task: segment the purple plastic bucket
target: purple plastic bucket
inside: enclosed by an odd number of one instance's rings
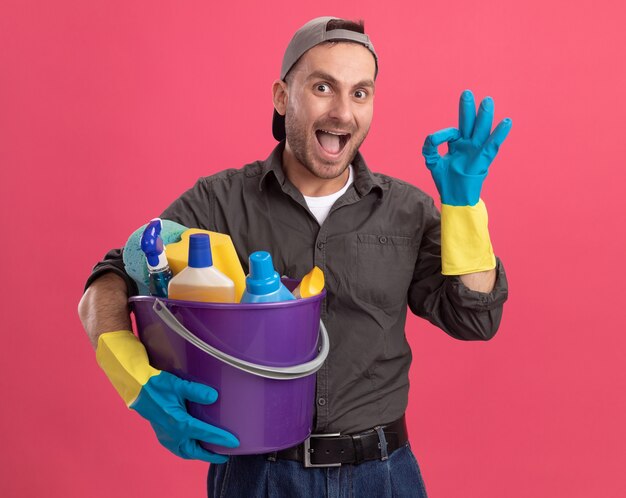
[[[240,440],[240,447],[231,449],[206,443],[200,443],[208,450],[224,454],[256,454],[284,449],[304,441],[311,434],[315,394],[315,374],[328,355],[328,337],[320,321],[321,304],[326,292],[310,298],[276,303],[246,304],[199,303],[142,296],[132,297],[129,301],[135,316],[139,337],[147,350],[151,365],[185,379],[210,385],[219,392],[218,400],[210,406],[188,402],[189,414],[232,433]],[[299,282],[292,280],[283,280],[291,291]]]

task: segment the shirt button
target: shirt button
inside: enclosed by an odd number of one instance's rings
[[[322,397],[321,397],[318,399],[318,403],[320,406],[324,406],[326,403],[326,399]]]
[[[380,236],[379,238],[379,242],[382,244],[386,244],[388,240],[386,236]]]
[[[321,250],[324,246],[324,242],[323,241],[319,241],[318,243],[317,241],[317,248]]]

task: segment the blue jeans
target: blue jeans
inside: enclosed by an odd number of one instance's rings
[[[395,497],[427,498],[426,489],[416,460],[408,443],[393,452],[386,461],[378,460],[364,462],[358,465],[344,465],[340,467],[306,468],[299,462],[287,460],[270,461],[264,455],[233,456],[224,464],[210,466],[207,483],[208,498],[296,498],[300,497],[313,498],[323,497],[332,498],[390,498]]]

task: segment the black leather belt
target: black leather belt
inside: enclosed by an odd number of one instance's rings
[[[357,464],[370,460],[385,460],[395,450],[406,443],[408,439],[405,417],[401,418],[389,424],[376,427],[362,433],[349,435],[335,434],[313,434],[302,443],[294,447],[268,454],[269,460],[282,459],[301,461],[305,467],[320,467],[339,466],[343,464]]]

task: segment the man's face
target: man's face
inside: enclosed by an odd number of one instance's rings
[[[368,132],[373,114],[375,63],[373,56],[369,50],[360,44],[339,42],[332,44],[322,44],[314,47],[305,53],[289,75],[287,87],[287,103],[285,112],[286,150],[292,152],[296,159],[318,178],[331,179],[339,177],[351,162]]]

